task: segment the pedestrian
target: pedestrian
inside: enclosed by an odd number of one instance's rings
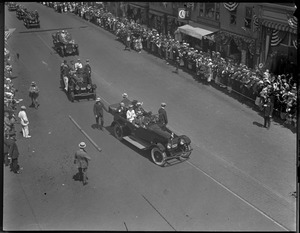
[[[77,164],[80,180],[82,180],[84,186],[85,185],[88,183],[87,180],[88,179],[87,175],[88,163],[90,159],[91,161],[91,157],[89,157],[85,149],[86,147],[86,146],[85,142],[81,142],[79,145],[79,150],[75,152],[74,164]]]
[[[270,128],[271,120],[273,112],[273,103],[271,101],[271,97],[270,99],[268,96],[267,101],[263,106],[264,122],[264,127],[268,129]]]
[[[40,90],[39,89],[35,82],[32,82],[30,87],[29,90],[29,97],[31,98],[31,102],[32,102],[30,106],[36,108],[36,109],[38,108],[40,104],[38,103],[37,99],[39,95]]]
[[[96,100],[96,101],[94,105],[93,110],[96,121],[97,128],[99,129],[99,117],[101,121],[101,123],[100,128],[102,131],[104,123],[103,109],[105,109],[105,107],[103,103],[101,102],[101,98],[98,97]]]
[[[125,49],[123,50],[127,50],[128,48],[129,52],[131,50],[130,47],[131,37],[129,32],[126,38]]]
[[[22,128],[22,133],[24,138],[29,138],[32,136],[30,135],[29,134],[29,129],[28,124],[29,126],[29,121],[27,117],[26,111],[26,107],[25,106],[21,106],[21,109],[19,113],[18,114],[19,119],[20,117],[20,121]]]
[[[11,162],[10,167],[11,171],[17,174],[20,174],[20,171],[21,169],[18,163],[18,159],[19,155],[18,147],[16,143],[16,137],[15,139],[16,134],[11,134],[8,139],[7,141],[9,149],[8,153],[8,157],[11,157]]]
[[[159,121],[163,129],[165,128],[168,123],[168,121],[167,114],[165,109],[166,105],[166,103],[161,103],[161,106],[158,111],[159,117]]]
[[[86,72],[88,74],[88,78],[92,77],[91,76],[91,67],[89,63],[89,58],[88,60],[87,58],[86,63],[83,68],[84,72]]]
[[[180,61],[179,57],[176,57],[176,61],[175,64],[176,68],[175,73],[178,73],[178,70],[180,65]]]

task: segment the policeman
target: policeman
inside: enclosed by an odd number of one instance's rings
[[[88,76],[89,80],[91,77],[91,67],[89,63],[89,59],[87,59],[86,62],[86,64],[85,64],[83,69],[86,74],[87,72]]]

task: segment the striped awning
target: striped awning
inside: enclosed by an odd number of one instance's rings
[[[281,31],[285,31],[290,32],[296,34],[297,34],[297,29],[295,29],[291,28],[288,24],[283,24],[267,20],[264,19],[262,22],[262,25],[266,27]]]

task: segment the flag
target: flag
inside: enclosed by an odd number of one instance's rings
[[[288,23],[291,28],[296,29],[297,29],[298,20],[297,17],[293,16],[293,17],[288,18]]]
[[[279,31],[274,29],[273,28],[271,39],[271,45],[272,47],[276,46],[280,44],[281,40],[278,35],[279,33]]]
[[[229,11],[234,11],[237,7],[239,4],[240,3],[234,2],[227,2],[229,3],[224,3],[224,7]]]
[[[256,15],[255,13],[253,16],[253,32],[257,31],[259,28],[259,21],[257,16]]]

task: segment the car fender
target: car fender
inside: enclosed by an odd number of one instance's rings
[[[180,136],[180,138],[184,139],[187,144],[190,144],[191,142],[190,138],[188,136],[184,135]]]
[[[161,143],[157,143],[156,146],[163,152],[166,150],[165,145],[164,147]]]

